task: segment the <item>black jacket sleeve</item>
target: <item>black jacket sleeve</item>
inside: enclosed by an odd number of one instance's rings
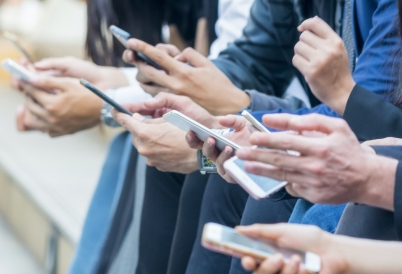
[[[351,94],[347,103],[343,118],[345,119],[360,141],[364,141],[389,137],[402,138],[402,110],[388,102],[378,95],[369,91],[358,85],[356,85]]]

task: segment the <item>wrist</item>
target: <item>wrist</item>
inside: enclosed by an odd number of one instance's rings
[[[251,103],[251,98],[247,93],[242,90],[237,88],[238,87],[234,87],[235,91],[231,97],[230,96],[229,101],[227,105],[227,109],[225,109],[224,113],[221,113],[221,115],[236,114],[241,110],[247,108]]]
[[[341,87],[337,88],[340,95],[334,101],[331,107],[332,109],[338,113],[338,114],[343,115],[346,108],[347,103],[351,93],[356,84],[351,75],[349,79],[344,81],[340,81],[340,83],[342,83]]]
[[[117,68],[111,67],[100,67],[99,76],[100,74],[100,82],[104,84],[103,89],[113,89],[122,87],[130,85],[126,77],[122,71]]]
[[[395,179],[398,162],[396,159],[375,155],[369,155],[366,160],[367,162],[366,168],[369,172],[366,182],[363,182],[355,202],[370,205],[392,211],[394,210],[394,193]]]

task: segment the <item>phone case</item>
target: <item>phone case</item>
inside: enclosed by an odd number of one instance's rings
[[[240,148],[240,146],[222,136],[217,134],[211,130],[197,122],[177,111],[174,110],[167,113],[163,116],[163,119],[174,125],[179,128],[186,132],[191,131],[195,132],[196,136],[201,140],[204,141],[210,136],[216,139],[216,147],[221,150],[224,150],[226,146],[230,146],[236,150]]]

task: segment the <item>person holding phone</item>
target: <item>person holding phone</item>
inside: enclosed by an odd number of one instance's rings
[[[358,239],[345,236],[333,235],[313,226],[287,224],[265,225],[258,224],[249,226],[235,228],[238,232],[246,235],[252,237],[274,241],[280,244],[284,247],[313,252],[320,256],[322,268],[320,273],[399,273],[402,266],[398,256],[402,250],[402,243]],[[285,273],[290,274],[305,273],[305,270],[299,268],[301,259],[298,255],[292,257],[286,264],[282,255],[278,254],[258,265],[253,257],[242,257],[242,266],[248,271],[255,271],[252,273],[264,274]]]

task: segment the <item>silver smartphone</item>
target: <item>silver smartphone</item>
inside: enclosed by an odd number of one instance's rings
[[[166,113],[163,117],[163,119],[181,129],[186,132],[191,131],[195,132],[196,136],[202,141],[205,141],[209,136],[213,137],[216,141],[216,147],[220,150],[224,150],[226,146],[229,146],[236,150],[240,148],[240,146],[210,129],[179,112],[175,110]]]
[[[244,170],[245,161],[240,159],[236,156],[228,160],[224,163],[224,167],[226,171],[235,181],[255,199],[258,200],[266,198],[275,193],[287,185],[287,182],[278,181],[274,179],[249,173]]]
[[[241,234],[229,227],[227,227],[214,223],[207,223],[204,227],[202,237],[202,244],[205,248],[228,255],[238,257],[249,256],[255,258],[257,262],[261,262],[266,259],[271,257],[274,255],[279,253],[283,255],[286,263],[294,254],[299,255],[302,259],[301,267],[307,270],[308,273],[313,274],[319,273],[321,269],[321,257],[314,253],[296,250],[279,246],[276,242],[260,239],[255,239]]]

